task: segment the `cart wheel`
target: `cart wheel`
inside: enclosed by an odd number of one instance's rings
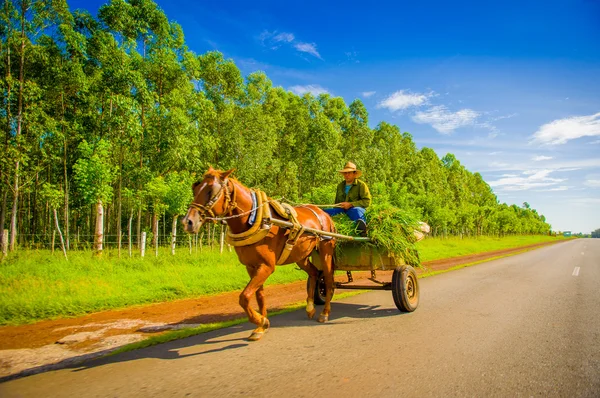
[[[319,271],[317,278],[317,282],[315,290],[313,300],[314,298],[314,304],[321,305],[325,304],[326,298],[326,288],[324,280],[323,272]],[[309,280],[307,280],[307,293],[309,289]]]
[[[417,308],[419,301],[419,287],[416,273],[413,267],[406,265],[402,265],[394,270],[392,278],[392,293],[395,304],[400,311],[407,312],[413,312]]]

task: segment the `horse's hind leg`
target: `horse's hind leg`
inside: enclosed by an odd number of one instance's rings
[[[262,287],[267,278],[273,273],[273,267],[269,267],[265,263],[257,267],[246,267],[251,279],[239,297],[239,303],[246,313],[250,322],[254,323],[257,327],[252,333],[248,340],[254,341],[259,340],[269,328],[270,324],[266,316],[266,309],[264,297],[264,292],[262,291]],[[257,299],[261,312],[260,314],[250,307],[250,301],[255,292],[257,295]],[[257,292],[261,289],[261,293]],[[260,294],[261,299],[258,298]]]
[[[314,305],[314,297],[317,281],[318,271],[316,267],[310,262],[308,257],[296,264],[308,274],[309,278],[307,293],[307,301],[306,312],[309,319],[313,318],[316,312]]]
[[[333,240],[322,240],[319,245],[319,253],[321,257],[321,262],[323,265],[323,274],[326,290],[326,296],[324,308],[318,319],[319,322],[323,323],[328,321],[331,308],[331,301],[333,296],[334,268],[333,264],[334,242]]]

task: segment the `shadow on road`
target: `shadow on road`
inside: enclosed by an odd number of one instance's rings
[[[242,324],[197,335],[133,351],[108,356],[114,349],[70,358],[57,363],[28,369],[18,374],[0,378],[0,382],[52,370],[67,369],[77,372],[110,364],[151,358],[163,360],[175,360],[193,356],[238,349],[253,344],[269,344],[269,339],[259,342],[249,342],[247,338],[255,326],[247,322]],[[303,309],[270,317],[272,329],[276,329],[293,327],[298,328],[316,328],[323,327],[334,328],[338,325],[352,322],[352,319],[372,319],[384,317],[399,316],[404,315],[394,307],[378,305],[364,305],[351,303],[333,302],[329,323],[320,324],[316,320],[323,306],[317,306],[317,314],[313,320],[307,318]],[[190,324],[198,317],[193,317],[182,322]]]
[[[88,369],[109,364],[151,358],[166,360],[175,360],[189,357],[242,348],[252,344],[269,344],[268,339],[260,342],[250,342],[246,340],[254,326],[248,322],[240,325],[233,326],[146,348],[88,361],[83,364],[67,366],[77,372],[84,371]],[[334,302],[329,323],[320,324],[314,319],[310,320],[306,318],[304,310],[300,310],[278,315],[270,318],[272,329],[287,328],[287,327],[316,328],[322,327],[335,328],[336,325],[351,322],[351,319],[372,319],[376,318],[405,315],[394,307],[375,305],[376,306]],[[317,315],[323,307],[317,306]],[[219,347],[210,348],[215,345]]]

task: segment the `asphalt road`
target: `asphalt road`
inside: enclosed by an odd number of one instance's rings
[[[259,342],[246,342],[251,326],[247,324],[91,362],[83,366],[35,375],[0,384],[0,397],[127,397],[131,396],[160,397],[174,396],[223,397],[241,396],[262,397],[349,397],[376,396],[380,397],[519,396],[599,397],[600,391],[600,239],[580,239],[420,280],[421,302],[415,313],[402,314],[395,308],[390,292],[369,292],[333,303],[331,321],[325,325],[305,319],[304,310],[271,318],[272,330]]]

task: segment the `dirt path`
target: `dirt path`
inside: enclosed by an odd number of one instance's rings
[[[44,321],[28,325],[0,327],[0,381],[13,376],[30,374],[66,366],[92,358],[102,356],[126,344],[138,341],[172,330],[246,317],[238,304],[239,291],[206,297],[133,307],[96,313],[81,317]],[[418,270],[418,274],[444,270],[457,266],[471,263],[499,256],[511,254],[558,242],[546,242],[512,249],[507,249],[440,260],[424,263],[424,268]],[[270,312],[306,300],[306,281],[301,281],[289,284],[269,286],[265,287]],[[366,278],[371,275],[367,272],[353,272],[355,282],[365,283]],[[380,272],[376,273],[379,280],[391,280],[391,272]],[[344,280],[346,276],[339,276],[340,280]]]

